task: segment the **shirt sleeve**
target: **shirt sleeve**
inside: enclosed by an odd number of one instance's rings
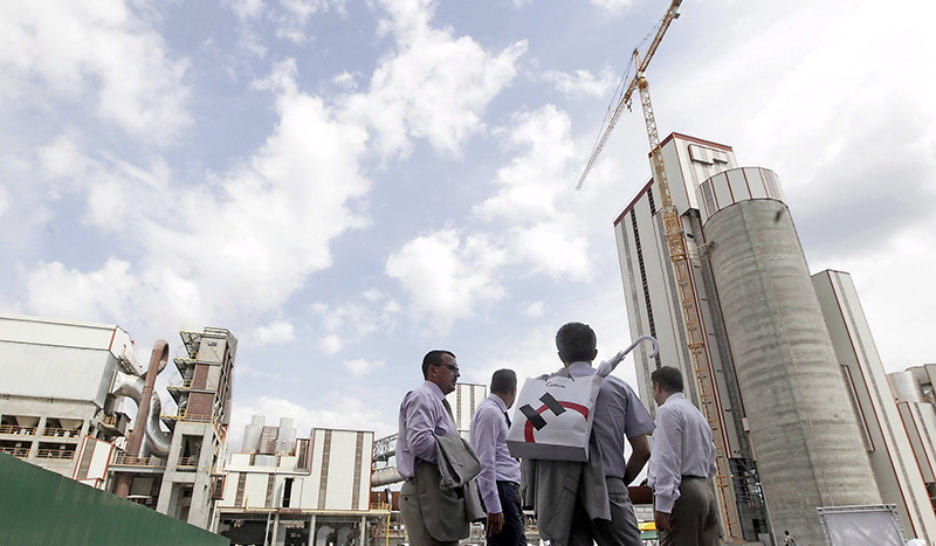
[[[480,462],[481,470],[476,478],[481,498],[488,513],[502,513],[502,508],[497,490],[496,477],[496,442],[499,423],[494,419],[501,416],[484,408],[480,408],[477,413],[471,429],[471,442]]]
[[[628,438],[633,438],[645,434],[649,434],[653,432],[656,426],[647,409],[630,386],[624,383],[627,400],[626,424],[626,434]]]
[[[653,488],[655,500],[655,510],[666,513],[671,513],[673,506],[680,496],[682,454],[681,449],[682,424],[677,412],[667,411],[665,405],[657,409],[656,429],[653,435],[653,443],[650,464],[648,484]]]
[[[430,396],[422,393],[414,393],[405,405],[406,427],[405,435],[410,449],[414,456],[428,462],[436,462],[436,449],[433,434],[435,428],[432,412],[432,401]]]

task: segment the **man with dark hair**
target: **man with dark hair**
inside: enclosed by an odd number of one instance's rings
[[[502,369],[493,373],[490,387],[491,395],[478,405],[471,424],[471,444],[477,454],[481,464],[481,472],[476,478],[487,516],[487,545],[510,546],[526,545],[522,510],[519,492],[521,473],[520,463],[509,454],[506,441],[510,421],[507,411],[515,402],[517,391],[517,378],[514,370]]]
[[[700,546],[714,546],[718,544],[720,532],[715,494],[709,479],[716,474],[715,452],[711,428],[702,413],[688,401],[683,393],[683,379],[679,370],[667,365],[654,371],[651,375],[653,397],[658,406],[656,413],[656,429],[647,482],[654,489],[655,526],[661,533],[661,546],[692,544]]]
[[[456,424],[445,395],[455,390],[459,374],[456,358],[452,352],[444,350],[434,350],[426,354],[422,363],[422,371],[425,381],[421,386],[407,393],[401,404],[399,414],[399,432],[396,447],[396,458],[399,472],[406,480],[401,490],[400,509],[411,543],[415,546],[455,546],[461,537],[451,538],[461,532],[457,530],[453,534],[446,521],[447,515],[438,512],[430,502],[421,502],[423,491],[439,490],[441,478],[437,465],[436,436],[457,435]],[[417,488],[417,474],[425,481],[434,481],[435,483],[420,483]]]
[[[629,498],[627,486],[640,473],[650,456],[650,447],[647,435],[655,429],[650,415],[630,386],[616,377],[609,375],[603,380],[593,409],[594,417],[586,468],[575,469],[575,463],[537,465],[535,487],[555,491],[555,500],[535,507],[541,530],[547,528],[554,545],[591,546],[595,541],[600,546],[642,546],[634,510]],[[597,373],[591,362],[597,357],[596,333],[585,323],[568,323],[560,328],[556,335],[556,347],[565,369],[556,372],[573,378],[590,376]],[[570,478],[577,484],[574,498],[565,503],[560,500],[566,498],[562,493],[567,484],[553,482]],[[629,460],[624,459],[625,437],[633,449]],[[565,528],[566,514],[568,509],[572,511],[570,528]],[[541,496],[536,492],[536,498],[554,497],[552,494]],[[551,466],[554,470],[546,471],[541,466]],[[597,472],[597,481],[588,478]]]

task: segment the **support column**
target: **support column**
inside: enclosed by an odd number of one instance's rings
[[[309,546],[315,545],[316,535],[316,515],[312,514],[310,518]]]
[[[280,515],[278,511],[275,515],[273,525],[273,529],[270,543],[271,546],[275,546],[277,542],[277,538],[280,520]]]
[[[367,532],[367,519],[366,515],[361,515],[360,536],[360,544],[363,545],[367,544],[366,540]]]
[[[39,439],[44,432],[47,421],[47,416],[41,416],[36,426],[36,428],[32,437],[32,443],[30,444],[29,451],[27,458],[29,461],[33,461],[36,457],[39,444]]]

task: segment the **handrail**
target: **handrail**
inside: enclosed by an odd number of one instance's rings
[[[197,467],[198,457],[181,457],[178,459],[177,466],[180,467]]]
[[[58,459],[69,459],[73,458],[75,454],[74,450],[46,449],[39,449],[37,452],[37,458]]]
[[[29,448],[9,448],[3,447],[5,448],[0,448],[0,452],[5,454],[17,457],[27,457],[29,452]]]
[[[25,427],[17,425],[0,425],[0,434],[32,435],[35,434],[36,427]]]
[[[41,434],[42,436],[51,437],[77,437],[80,433],[80,429],[68,429],[62,428],[46,427]]]
[[[165,461],[155,457],[138,457],[126,455],[116,455],[114,460],[113,465],[133,466],[165,467]]]

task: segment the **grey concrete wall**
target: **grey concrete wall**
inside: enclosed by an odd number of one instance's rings
[[[824,506],[859,505],[881,503],[866,452],[789,211],[782,202],[766,199],[739,202],[715,213],[705,225],[706,239],[714,243],[709,255],[749,425],[751,439],[774,531],[781,535],[788,528],[804,546],[825,544],[815,507]]]

